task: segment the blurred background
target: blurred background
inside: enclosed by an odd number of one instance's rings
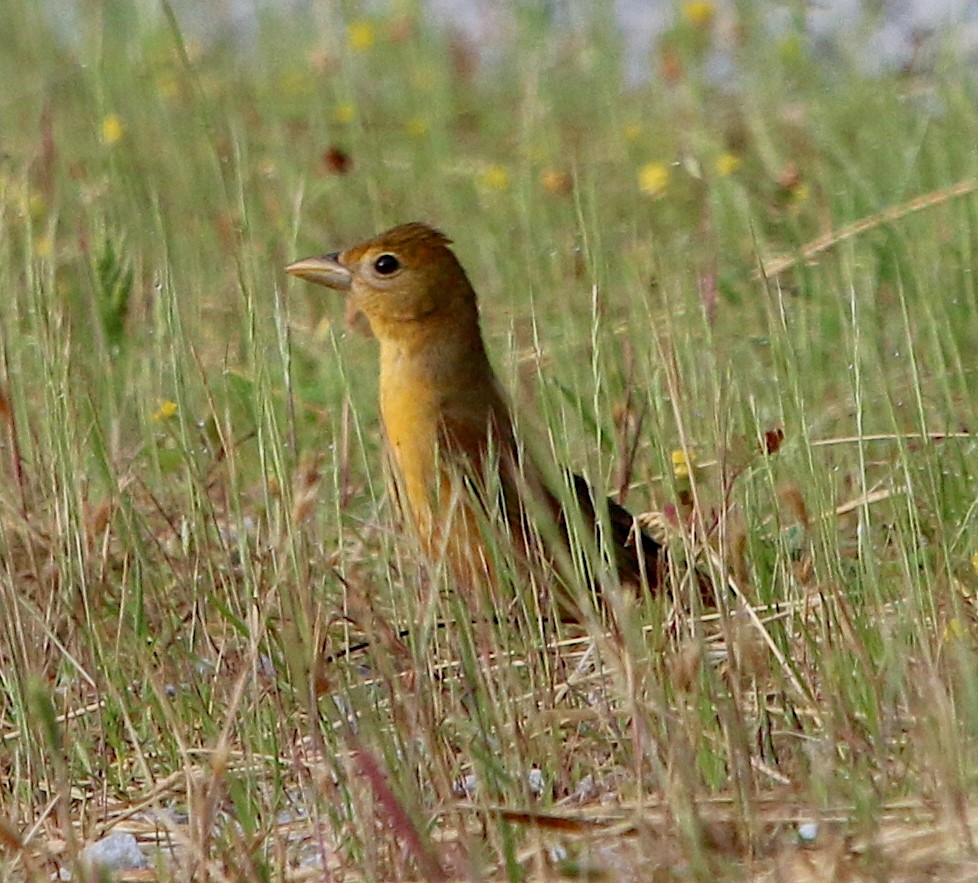
[[[804,818],[843,820],[844,836],[823,841],[833,879],[877,879],[880,854],[907,879],[973,879],[973,847],[953,852],[969,823],[978,759],[978,465],[978,285],[978,1],[670,2],[208,2],[185,0],[0,0],[0,758],[1,878],[36,862],[50,876],[102,833],[127,828],[168,879],[324,879],[419,879],[425,849],[404,850],[408,830],[461,879],[569,876],[611,879],[751,879],[820,879],[785,871],[799,840],[782,825]],[[466,598],[413,555],[387,487],[376,401],[376,344],[346,319],[340,297],[285,278],[284,265],[416,218],[444,229],[479,291],[487,346],[522,420],[561,461],[662,528],[674,556],[737,582],[724,616],[701,610],[688,591],[646,600],[617,633],[565,633],[524,580],[506,582],[507,613],[485,610],[477,630]],[[626,806],[641,821],[605,842],[564,826],[552,836],[496,813],[496,805],[594,814]],[[691,824],[699,801],[713,807],[731,837]],[[915,813],[906,838],[882,836]]]

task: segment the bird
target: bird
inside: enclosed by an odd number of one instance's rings
[[[585,544],[603,531],[618,581],[633,591],[657,593],[663,581],[665,552],[625,508],[609,498],[597,499],[585,478],[568,470],[563,473],[567,486],[563,506],[556,485],[561,471],[545,464],[517,435],[512,405],[491,364],[482,334],[478,298],[470,280],[451,248],[451,239],[433,227],[416,221],[397,226],[345,250],[299,260],[285,267],[287,274],[346,294],[349,308],[364,315],[379,346],[380,415],[393,470],[394,494],[408,514],[425,556],[434,564],[445,562],[458,585],[472,591],[497,577],[494,556],[487,546],[487,530],[500,529],[509,536],[520,559],[546,562],[566,583],[572,564],[575,532],[592,532]],[[561,619],[581,619],[580,605],[563,594],[559,604]]]

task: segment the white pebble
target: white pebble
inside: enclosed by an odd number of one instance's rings
[[[817,839],[818,831],[818,824],[815,822],[805,822],[798,825],[797,831],[799,839],[808,843],[813,842]]]

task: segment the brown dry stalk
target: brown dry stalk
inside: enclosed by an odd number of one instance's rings
[[[378,761],[371,753],[361,746],[355,743],[352,747],[352,757],[358,771],[367,781],[392,830],[414,860],[422,877],[430,883],[437,883],[448,879],[438,861],[425,845],[409,813],[397,799]]]
[[[755,273],[755,278],[771,279],[802,263],[809,261],[840,243],[886,224],[892,223],[909,215],[975,192],[978,188],[978,178],[968,178],[948,187],[933,191],[903,203],[886,208],[876,213],[845,225],[803,245],[797,254],[772,260],[763,264]]]

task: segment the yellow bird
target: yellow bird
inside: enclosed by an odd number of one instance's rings
[[[601,500],[598,514],[589,486],[579,475],[570,476],[580,512],[571,515],[563,510],[544,473],[516,437],[509,402],[491,366],[482,337],[476,293],[444,234],[420,222],[401,225],[342,252],[300,260],[286,267],[288,274],[346,293],[353,308],[363,313],[380,345],[380,411],[394,469],[396,495],[405,504],[427,557],[435,564],[445,560],[459,585],[475,589],[495,578],[486,543],[487,525],[495,511],[522,558],[542,558],[563,571],[569,559],[570,538],[577,524],[595,532],[603,523],[610,531],[608,542],[621,583],[654,591],[660,582],[664,556],[660,544],[638,527],[630,513],[611,500]]]

